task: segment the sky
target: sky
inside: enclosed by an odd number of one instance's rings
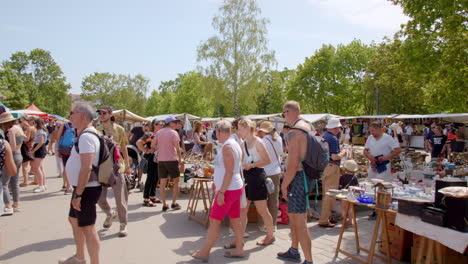
[[[28,51],[37,48],[48,50],[61,68],[72,87],[71,93],[81,93],[81,82],[83,78],[97,72],[107,72],[132,75],[141,74],[150,79],[150,92],[158,88],[161,81],[168,81],[176,78],[177,74],[196,69],[197,64],[197,47],[210,37],[216,34],[211,23],[223,1],[219,0],[90,0],[71,1],[54,0],[16,0],[0,2],[0,61],[6,60],[16,51]],[[268,32],[268,48],[275,51],[278,69],[293,68],[302,63],[324,44],[346,44],[357,38],[365,43],[381,42],[384,36],[392,36],[408,19],[402,12],[401,8],[386,0],[256,0],[262,12],[261,16],[269,19]]]

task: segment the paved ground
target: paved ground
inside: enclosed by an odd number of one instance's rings
[[[105,215],[98,209],[98,216],[97,225],[101,240],[101,262],[105,264],[112,263],[190,263],[198,263],[189,256],[190,251],[201,247],[207,230],[195,221],[189,221],[185,211],[188,201],[188,195],[182,195],[180,203],[185,210],[161,212],[161,206],[153,208],[141,207],[142,193],[132,192],[129,198],[129,236],[125,238],[117,237],[119,226],[115,220],[113,226],[108,230],[101,228]],[[49,156],[45,159],[48,192],[39,194],[32,193],[32,187],[21,188],[21,212],[12,216],[0,217],[0,233],[3,243],[0,253],[0,263],[9,264],[48,263],[57,263],[58,259],[74,254],[74,244],[70,227],[67,221],[70,196],[65,196],[60,189],[62,181],[57,175],[54,158]],[[264,234],[258,230],[255,224],[249,224],[248,230],[251,235],[246,241],[246,258],[242,260],[231,260],[223,257],[224,250],[221,246],[228,241],[227,228],[223,227],[223,235],[213,249],[210,263],[287,263],[276,259],[276,253],[288,248],[290,244],[288,226],[279,225],[276,235],[277,241],[272,245],[264,248],[256,246],[255,241]],[[325,230],[318,227],[317,222],[309,223],[309,228],[313,241],[313,255],[315,263],[356,263],[340,254],[337,259],[333,259],[338,237],[339,228]],[[366,220],[367,211],[360,211],[358,220],[360,232],[361,242],[364,246],[369,246],[373,223]],[[348,229],[345,235],[344,248],[353,249],[354,245],[352,229]],[[383,263],[377,260],[373,263]]]

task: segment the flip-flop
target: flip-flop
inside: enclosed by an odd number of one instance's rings
[[[150,201],[144,201],[142,205],[142,206],[149,207],[154,207],[157,206]]]
[[[274,237],[275,238],[271,239],[271,241],[267,243],[265,243],[265,239],[263,242],[257,242],[256,245],[263,246],[267,246],[273,244],[275,242],[276,238]]]
[[[234,255],[229,251],[228,251],[224,253],[224,257],[229,258],[243,258],[246,256],[242,255]]]

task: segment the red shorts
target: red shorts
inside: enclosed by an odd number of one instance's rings
[[[217,220],[222,221],[227,214],[231,219],[240,218],[240,201],[243,190],[243,188],[236,190],[227,190],[224,195],[225,198],[223,206],[219,206],[217,200],[219,193],[215,196],[210,214],[210,218]]]

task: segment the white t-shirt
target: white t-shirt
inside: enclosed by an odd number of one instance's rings
[[[213,129],[209,129],[211,130],[208,130],[207,134],[207,138],[208,142],[214,143],[212,142],[214,142],[213,137],[214,130]]]
[[[66,165],[66,171],[69,181],[72,186],[77,186],[81,167],[81,163],[80,154],[91,153],[95,153],[93,164],[95,166],[97,166],[99,161],[99,150],[100,146],[98,137],[96,135],[89,133],[85,133],[80,136],[78,144],[80,152],[78,155],[74,145],[69,158]],[[86,187],[91,187],[100,186],[100,183],[97,181],[93,181],[87,183]],[[87,131],[92,131],[96,133],[98,132],[94,127],[91,127],[84,130]]]
[[[233,174],[231,181],[227,190],[237,190],[243,188],[243,181],[241,175],[240,175],[242,151],[241,148],[234,138],[231,137],[224,143],[221,149],[216,156],[214,161],[215,165],[214,173],[213,178],[214,176],[214,183],[218,191],[221,188],[224,180],[225,172],[222,150],[226,145],[230,145],[234,153],[235,164]]]
[[[381,155],[385,156],[391,153],[393,149],[398,148],[400,147],[399,143],[392,138],[392,137],[387,134],[383,133],[381,139],[377,140],[371,135],[367,140],[365,145],[365,149],[368,149],[371,155],[374,157]],[[383,173],[387,175],[390,171],[390,163],[387,164],[387,170]],[[372,173],[373,169],[369,168],[369,177],[374,174],[378,174],[376,173]]]
[[[275,175],[281,173],[281,165],[279,161],[279,159],[283,152],[282,143],[282,141],[280,137],[275,141],[273,140],[271,135],[266,135],[263,139],[270,157],[271,163],[265,166],[264,169],[267,176],[270,176]]]
[[[405,128],[407,136],[408,135],[412,135],[413,131],[412,127],[410,126],[406,126]]]
[[[400,134],[404,133],[403,132],[403,130],[401,126],[399,124],[396,128],[396,131],[397,135]]]

